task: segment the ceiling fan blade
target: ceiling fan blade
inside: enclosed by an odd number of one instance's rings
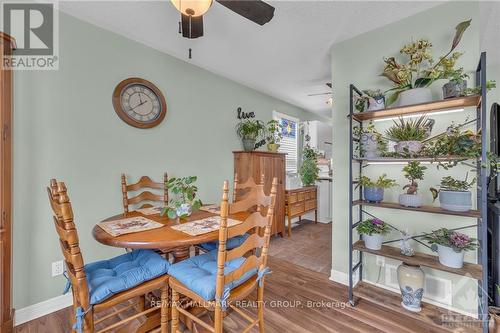
[[[312,96],[328,95],[330,95],[333,93],[329,92],[325,92],[327,93],[320,93],[310,94],[306,95],[311,97]]]
[[[203,18],[204,17],[200,16],[195,17],[182,14],[181,15],[181,28],[183,37],[190,38],[190,39],[197,38],[203,36]]]
[[[273,18],[275,9],[274,7],[262,1],[258,0],[215,0],[222,5],[236,13],[260,25],[263,25],[267,23]]]

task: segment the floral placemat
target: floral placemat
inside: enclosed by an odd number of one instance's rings
[[[151,215],[160,214],[163,209],[163,207],[159,207],[155,206],[156,207],[150,207],[138,209],[136,211],[144,215]]]
[[[126,234],[144,231],[150,230],[158,228],[163,227],[163,224],[154,221],[141,216],[136,217],[126,218],[123,219],[110,221],[100,222],[98,225],[106,232],[112,236],[115,237]]]
[[[190,235],[191,236],[196,236],[208,233],[214,231],[219,230],[220,226],[221,216],[213,216],[215,217],[210,217],[194,221],[188,222],[183,224],[172,226],[172,229],[180,231]],[[231,219],[227,219],[227,226],[230,227],[240,224],[242,221]]]
[[[215,214],[220,214],[220,206],[218,205],[213,204],[211,205],[205,205],[200,208],[201,211],[204,211]]]

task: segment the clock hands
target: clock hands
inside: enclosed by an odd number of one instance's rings
[[[140,102],[139,104],[133,107],[130,108],[133,110],[138,107],[148,102],[147,100]]]

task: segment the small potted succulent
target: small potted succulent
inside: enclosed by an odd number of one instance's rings
[[[368,158],[374,158],[379,157],[384,154],[387,150],[387,140],[383,138],[382,134],[377,131],[374,125],[371,121],[366,128],[355,127],[353,134],[359,139],[360,145],[359,144],[360,156]]]
[[[440,263],[446,266],[454,268],[462,268],[464,259],[464,251],[475,250],[478,246],[475,239],[461,233],[444,228],[443,228],[426,235],[424,238],[431,246],[433,250],[438,252],[439,260]]]
[[[472,207],[472,195],[470,189],[475,182],[475,178],[471,182],[467,182],[468,174],[464,180],[457,180],[450,176],[443,177],[439,186],[440,190],[434,188],[430,188],[434,201],[439,197],[440,206],[446,210],[460,212],[468,212]]]
[[[247,119],[238,123],[236,127],[237,136],[238,135],[242,141],[243,147],[245,151],[251,151],[255,149],[255,145],[257,138],[261,137],[265,130],[265,125],[262,121],[258,120]]]
[[[356,188],[362,185],[363,189],[363,195],[365,200],[371,202],[379,202],[383,201],[384,193],[384,189],[388,189],[397,185],[396,181],[393,179],[389,179],[386,174],[382,174],[376,181],[372,181],[369,177],[363,176],[357,180]]]
[[[186,218],[192,214],[192,212],[198,210],[202,205],[201,200],[196,198],[196,194],[198,189],[195,183],[198,177],[194,176],[178,178],[171,178],[166,182],[166,186],[173,195],[168,204],[162,211],[161,214],[163,216],[167,215],[171,219],[178,217],[182,219]]]
[[[282,130],[282,126],[280,122],[276,120],[271,120],[267,123],[266,138],[268,151],[273,152],[277,152],[280,146],[279,142],[280,143],[283,137]]]
[[[420,207],[422,204],[422,196],[418,192],[418,185],[417,180],[423,180],[424,172],[428,167],[423,166],[417,161],[411,161],[403,168],[404,176],[411,182],[404,186],[402,190],[406,190],[406,193],[399,195],[399,203],[404,206],[409,207]]]
[[[424,114],[418,118],[414,119],[405,119],[400,116],[397,121],[394,119],[394,125],[386,131],[386,136],[391,140],[397,142],[395,146],[395,151],[400,154],[406,154],[415,155],[419,153],[423,146],[422,142],[430,136],[434,123],[434,119],[428,119]]]
[[[469,77],[464,71],[463,67],[455,69],[454,67],[457,59],[461,56],[461,53],[455,52],[450,58],[442,61],[443,74],[443,78],[449,79],[449,82],[443,85],[442,89],[443,91],[443,99],[451,98],[455,97],[464,96],[467,90],[467,80]]]
[[[373,219],[368,219],[360,223],[356,228],[359,234],[363,234],[363,239],[365,243],[366,248],[373,250],[380,250],[382,245],[383,236],[389,232],[389,225],[383,221],[377,218],[371,218]]]
[[[360,112],[381,110],[385,108],[385,95],[381,90],[377,89],[375,90],[363,90],[361,96],[356,96],[354,102],[355,108]]]

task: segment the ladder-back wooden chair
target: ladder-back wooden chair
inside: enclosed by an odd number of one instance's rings
[[[249,326],[241,332],[246,332],[258,324],[260,332],[264,332],[264,279],[266,274],[270,273],[267,263],[268,250],[275,205],[278,182],[274,177],[270,196],[266,196],[263,185],[258,185],[237,202],[229,205],[228,194],[228,181],[224,181],[223,194],[221,205],[221,223],[219,233],[219,245],[218,250],[197,256],[171,266],[169,273],[170,277],[169,282],[172,292],[172,333],[178,333],[179,313],[212,332],[222,333],[224,313],[230,308],[250,322]],[[179,305],[180,294],[186,296],[210,311],[214,311],[214,328]],[[234,302],[247,298],[257,288],[258,317],[254,319],[235,306]],[[227,228],[228,215],[240,212],[248,212],[251,207],[259,207],[259,210],[249,214],[247,218],[240,224]],[[226,243],[229,238],[247,233],[253,231],[243,244],[231,250],[226,249]]]
[[[256,183],[251,177],[241,184],[238,178],[237,172],[234,176],[232,201],[234,205],[238,200],[245,198],[246,193],[250,192],[259,186],[264,186],[264,175],[261,175],[260,185]],[[229,238],[226,243],[226,249],[230,250],[241,245],[246,239],[250,235],[244,234]],[[203,252],[207,252],[212,251],[217,249],[219,243],[217,240],[212,242],[207,242],[196,246],[196,255],[198,255],[200,250]],[[257,207],[255,208],[258,210],[261,208]]]
[[[127,184],[127,178],[125,174],[121,174],[121,185],[122,189],[124,213],[128,214],[130,205],[136,205],[140,208],[151,207],[152,205],[148,202],[158,202],[163,207],[167,206],[169,198],[168,189],[166,185],[168,179],[168,175],[165,171],[164,175],[164,179],[163,183],[156,182],[147,176],[142,176],[137,183]],[[145,190],[132,197],[129,197],[129,192],[137,192],[143,190]],[[158,194],[144,189],[160,190],[163,194]]]
[[[156,311],[161,311],[161,333],[168,333],[168,277],[167,273],[170,263],[151,250],[137,250],[111,259],[96,262],[85,265],[79,245],[79,239],[73,215],[72,207],[65,184],[52,179],[47,189],[55,226],[59,239],[66,267],[65,275],[68,280],[67,292],[72,287],[74,316],[73,323],[73,332],[94,333],[96,325],[112,317],[120,314],[135,307],[139,313],[114,323],[97,332],[103,332],[113,330],[117,327],[146,314]],[[146,308],[143,295],[156,290],[161,290],[161,307]],[[126,306],[109,314],[104,314],[101,318],[95,319],[94,314],[111,308],[123,302],[129,302]],[[130,303],[132,299],[137,299],[137,303]]]

